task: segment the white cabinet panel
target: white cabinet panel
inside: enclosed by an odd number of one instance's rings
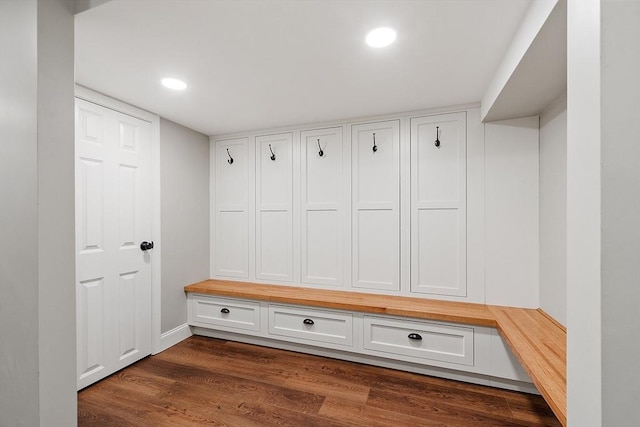
[[[500,378],[506,378],[512,380],[527,382],[531,383],[532,381],[509,347],[496,329],[491,329],[491,359],[490,364],[491,368],[490,375]]]
[[[188,303],[190,324],[195,326],[210,327],[214,326],[220,329],[233,331],[237,329],[251,331],[260,331],[260,304],[256,302],[196,295],[189,297]]]
[[[337,286],[342,285],[343,251],[342,247],[343,235],[342,218],[344,214],[343,191],[343,152],[342,127],[301,132],[301,245],[302,283]]]
[[[215,204],[215,273],[219,276],[248,278],[248,193],[249,189],[248,172],[250,167],[246,137],[237,139],[216,141],[215,190],[216,197]]]
[[[397,203],[399,182],[399,120],[356,125],[352,126],[352,173],[354,181],[353,199],[360,203],[376,202],[391,203]]]
[[[342,148],[342,128],[331,128],[319,130],[302,132],[303,156],[302,160],[303,184],[303,201],[309,205],[329,205],[336,206],[341,202],[342,170]]]
[[[417,157],[417,202],[456,201],[460,200],[460,178],[465,176],[460,171],[465,168],[466,164],[459,161],[464,155],[465,144],[459,144],[465,140],[465,128],[461,123],[462,117],[458,118],[460,113],[449,115],[412,119],[412,135],[415,139],[415,149],[414,153]],[[437,131],[441,146],[436,147],[435,143]]]
[[[248,182],[247,178],[248,168],[247,138],[242,138],[233,140],[219,141],[216,143],[217,151],[216,155],[217,161],[216,170],[217,174],[216,181],[216,204],[219,210],[246,209],[247,203]]]
[[[411,119],[411,292],[456,296],[465,296],[467,292],[466,285],[466,112]]]
[[[269,332],[270,334],[302,339],[311,343],[318,342],[339,344],[351,346],[353,341],[353,322],[351,313],[338,313],[315,310],[304,308],[294,308],[283,306],[273,305],[269,305]]]
[[[399,247],[399,120],[356,125],[352,127],[352,223],[353,237],[352,241],[353,259],[353,286],[359,288],[399,290],[399,264],[400,260]]]
[[[302,251],[304,255],[303,260],[303,281],[307,283],[333,285],[338,285],[341,271],[341,260],[340,256],[341,250],[340,225],[338,214],[335,210],[308,210],[303,221],[306,225],[303,229],[303,242]]]
[[[282,282],[289,282],[293,281],[292,260],[293,255],[292,216],[292,170],[293,163],[292,148],[292,133],[287,133],[278,135],[260,136],[256,137],[256,273],[257,279],[275,280]]]
[[[404,321],[368,316],[364,316],[364,335],[363,344],[366,349],[407,357],[407,360],[416,359],[426,359],[472,366],[474,362],[474,332],[473,328],[412,321]]]
[[[222,276],[237,277],[247,277],[248,254],[247,245],[247,228],[248,222],[246,216],[246,212],[239,212],[235,211],[227,212],[218,212],[216,228],[218,230],[216,238],[217,255],[216,260],[217,274]]]
[[[455,209],[427,209],[418,211],[418,232],[417,239],[421,242],[418,257],[418,264],[416,268],[420,286],[429,288],[433,292],[444,294],[456,294],[460,288],[460,283],[464,283],[464,277],[460,277],[461,273],[465,271],[459,262],[465,258],[460,252],[464,247],[463,237],[459,235],[460,231],[459,211]]]
[[[291,204],[292,190],[292,133],[286,133],[286,134],[263,136],[256,137],[256,196],[260,206],[272,206],[289,208]]]
[[[292,254],[291,217],[290,212],[274,211],[264,211],[258,213],[257,222],[256,251],[256,276],[261,279],[272,279],[280,282],[284,281],[289,282],[292,280]]]
[[[354,230],[358,230],[353,243],[354,253],[354,287],[394,290],[399,290],[398,275],[399,277],[398,262],[399,257],[398,248],[398,230],[399,226],[397,214],[391,210],[359,210],[355,219],[358,227],[354,226]]]

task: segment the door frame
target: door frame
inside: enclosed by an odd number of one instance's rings
[[[152,192],[152,237],[157,246],[148,254],[152,257],[151,274],[151,304],[152,354],[156,354],[163,351],[161,336],[161,218],[160,157],[160,117],[157,115],[76,84],[75,89],[75,97],[130,116],[143,120],[151,124],[151,170]]]

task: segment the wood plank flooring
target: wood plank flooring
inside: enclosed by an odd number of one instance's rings
[[[320,357],[203,337],[194,336],[155,356],[151,356],[85,389],[78,393],[78,423],[79,427],[100,426],[337,426],[561,426],[542,397]]]

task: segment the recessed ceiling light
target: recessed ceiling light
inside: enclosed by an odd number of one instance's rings
[[[366,37],[366,42],[369,46],[377,48],[384,47],[390,45],[394,41],[396,37],[396,33],[393,29],[386,27],[381,27],[373,30],[368,33]]]
[[[187,87],[186,83],[180,80],[172,78],[162,78],[161,82],[164,86],[170,89],[177,90],[183,90]]]

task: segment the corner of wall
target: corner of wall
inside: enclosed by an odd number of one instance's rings
[[[168,336],[174,336],[176,328],[183,327],[187,319],[187,306],[183,287],[188,284],[209,278],[210,269],[209,238],[210,215],[209,210],[210,185],[209,138],[205,135],[181,125],[165,119],[160,119],[161,181],[162,252],[161,321],[161,336],[158,345],[162,347]]]
[[[564,94],[542,111],[540,124],[540,307],[557,321],[566,326],[567,287],[567,264],[566,247],[567,219],[566,215],[567,191],[567,109],[566,94]]]

